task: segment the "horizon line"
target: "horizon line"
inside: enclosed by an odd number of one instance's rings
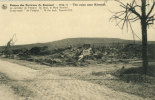
[[[73,38],[67,38],[55,40],[51,41],[43,42],[37,42],[31,43],[19,44],[15,44],[14,46],[27,45],[39,44],[50,43],[59,41],[69,39],[83,39],[81,38],[85,39],[83,38],[92,39],[118,39],[123,40],[136,41],[142,41],[140,40],[136,40],[128,39],[116,38],[102,37],[75,37]],[[155,41],[147,41],[150,42],[155,42]],[[1,46],[5,46],[7,44],[3,45],[0,45]]]

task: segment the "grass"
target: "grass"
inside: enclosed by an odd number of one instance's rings
[[[100,76],[107,75],[103,72],[97,72],[93,71],[92,74],[93,75],[98,76]]]
[[[27,98],[33,96],[33,92],[26,87],[28,86],[24,86],[17,84],[13,84],[15,85],[11,85],[11,89],[13,90],[15,94],[21,96],[19,97],[23,97]]]
[[[151,61],[153,62],[149,62],[148,70],[147,74],[150,76],[151,76],[155,77],[155,61]],[[140,73],[141,73],[143,69],[141,68],[143,67],[139,67],[135,69],[131,69],[131,67],[128,71],[132,70],[130,71],[132,71],[133,74],[133,72]],[[135,63],[132,65],[137,66],[142,66],[142,64],[140,63]],[[130,73],[132,72],[128,72]],[[140,72],[138,72],[138,71],[139,71]]]
[[[10,80],[5,74],[1,73],[0,74],[0,84],[7,84]]]

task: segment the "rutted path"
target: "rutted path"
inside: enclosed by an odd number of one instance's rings
[[[17,83],[26,87],[35,94],[31,97],[25,99],[28,100],[143,100],[143,99],[137,96],[125,93],[114,91],[110,89],[105,86],[101,86],[96,84],[93,84],[88,82],[75,79],[68,77],[62,77],[55,75],[51,74],[49,70],[53,68],[49,68],[42,70],[37,70],[37,71],[27,67],[15,64],[0,60],[0,72],[5,73],[9,78],[17,81]],[[0,94],[1,96],[1,91]]]

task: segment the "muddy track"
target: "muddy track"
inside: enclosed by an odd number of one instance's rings
[[[143,100],[143,98],[133,95],[125,93],[115,91],[110,89],[105,86],[101,86],[96,84],[88,83],[90,82],[83,81],[68,77],[65,77],[54,75],[48,70],[51,70],[53,68],[46,68],[42,70],[36,70],[23,66],[15,64],[0,60],[0,71],[1,73],[5,73],[9,78],[14,80],[14,85],[16,83],[22,87],[26,87],[27,90],[32,91],[33,96],[29,96],[27,95],[23,96],[22,99],[27,100]],[[16,94],[17,98],[21,98],[20,96],[24,95],[25,92],[21,95]],[[9,90],[8,98],[10,94],[14,94],[10,91]],[[0,95],[2,94],[0,91]],[[12,99],[7,99],[10,100]]]

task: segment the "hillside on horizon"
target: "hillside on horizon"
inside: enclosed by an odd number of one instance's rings
[[[15,45],[11,48],[15,49],[19,49],[22,48],[31,49],[33,47],[38,47],[49,46],[47,47],[51,50],[55,48],[63,48],[69,46],[80,46],[84,44],[89,44],[93,46],[105,46],[117,44],[131,44],[135,43],[137,44],[141,44],[141,41],[137,41],[137,39],[134,43],[134,40],[128,40],[116,38],[66,38],[68,39],[64,39],[51,42],[41,43],[28,44],[20,45]],[[155,44],[155,41],[150,41],[147,43],[151,44]],[[5,46],[1,46],[2,49]]]

